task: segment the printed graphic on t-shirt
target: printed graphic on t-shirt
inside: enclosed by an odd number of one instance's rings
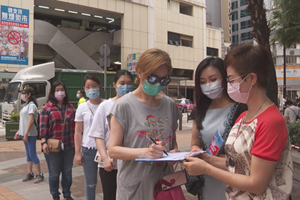
[[[167,116],[155,118],[153,115],[147,115],[147,116],[144,123],[146,130],[138,130],[136,133],[136,137],[147,140],[145,148],[146,147],[147,148],[153,143],[150,139],[150,137],[156,141],[161,141],[163,142],[163,146],[165,146],[166,150],[171,149],[172,145],[173,136],[173,124],[169,124],[169,119]],[[157,162],[153,163],[157,166],[161,166],[162,164],[163,163]],[[167,133],[166,134],[166,129],[171,129],[171,132]],[[150,163],[146,163],[147,166]]]

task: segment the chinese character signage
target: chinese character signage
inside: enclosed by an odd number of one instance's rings
[[[136,53],[132,54],[129,54],[128,57],[128,71],[132,73],[132,74],[136,74],[136,67],[139,59],[142,53]]]
[[[1,19],[0,24],[1,22],[0,33],[0,64],[11,64],[24,65],[28,65],[29,43],[29,10],[25,9],[6,6],[1,5]]]

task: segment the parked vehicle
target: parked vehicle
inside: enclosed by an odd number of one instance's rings
[[[192,101],[188,99],[184,99],[184,98],[182,99],[175,99],[175,102],[181,112],[185,113],[186,112],[191,112],[194,108],[196,105],[191,102]]]
[[[37,65],[20,70],[9,83],[4,98],[2,106],[2,125],[5,126],[5,122],[10,120],[10,114],[15,113],[19,113],[22,107],[26,103],[21,100],[21,95],[18,91],[25,86],[29,86],[33,88],[36,92],[35,96],[37,100],[38,105],[38,109],[41,109],[47,102],[51,84],[55,81],[59,80],[65,83],[69,97],[69,100],[74,106],[76,109],[78,100],[76,96],[78,89],[82,89],[83,85],[83,79],[86,74],[92,74],[98,77],[101,83],[102,89],[100,96],[103,98],[104,96],[104,72],[101,71],[89,70],[57,69],[56,70],[54,62],[50,62],[43,64]],[[108,98],[114,96],[115,90],[113,87],[113,78],[116,72],[107,72],[107,82],[106,97]],[[136,88],[136,85],[133,86]]]

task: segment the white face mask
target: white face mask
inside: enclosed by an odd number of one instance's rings
[[[206,85],[201,85],[201,89],[203,94],[205,94],[208,98],[212,99],[216,99],[221,97],[223,92],[223,89],[221,83],[222,80],[218,80],[220,81],[216,81],[212,83],[204,84]]]

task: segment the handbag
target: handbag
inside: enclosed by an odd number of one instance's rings
[[[184,170],[181,170],[174,173],[165,176],[161,178],[161,179],[155,186],[154,192],[153,195],[157,200],[185,200],[185,198],[180,185],[182,185],[186,183],[186,178]],[[166,165],[163,171],[164,172],[168,164],[167,162]],[[178,162],[175,167],[175,169],[176,169]]]
[[[61,141],[57,139],[47,139],[47,144],[49,152],[53,152],[57,153],[60,152],[61,148]]]
[[[204,179],[203,175],[195,176],[188,174],[189,173],[185,170],[187,181],[185,185],[188,192],[194,195],[194,196],[198,194],[201,187],[202,188],[204,185]]]
[[[47,139],[47,144],[49,152],[53,152],[57,153],[60,152],[61,148],[62,145],[61,140],[50,138],[51,139]],[[67,112],[67,105],[65,111],[64,121],[61,137],[62,139],[63,137],[63,136],[65,124]]]

